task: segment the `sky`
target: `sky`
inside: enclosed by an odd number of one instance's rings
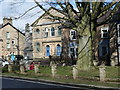
[[[43,11],[38,7],[32,10],[24,16],[19,19],[15,20],[14,19],[15,18],[20,16],[30,8],[36,5],[33,0],[0,0],[0,24],[2,24],[3,20],[2,22],[3,17],[12,17],[13,19],[13,24],[15,27],[22,31],[25,29],[25,24],[27,23],[31,24],[38,18],[43,14]],[[46,0],[38,0],[36,1],[40,1],[41,4],[43,1],[48,1]],[[53,0],[48,0],[51,1],[55,1]],[[106,1],[110,1],[112,0],[108,0]],[[62,0],[58,0],[60,1]]]
[[[2,24],[4,16],[5,17],[9,17],[7,18],[12,17],[13,19],[13,24],[16,28],[22,31],[25,29],[25,24],[27,23],[32,24],[36,19],[40,17],[40,16],[43,12],[42,9],[41,11],[39,7],[38,7],[32,10],[22,17],[18,19],[14,19],[15,18],[20,16],[23,15],[24,11],[25,12],[30,8],[36,5],[34,2],[23,2],[25,3],[20,2],[16,2],[15,0],[11,2],[6,0],[1,2],[0,3],[0,24]]]

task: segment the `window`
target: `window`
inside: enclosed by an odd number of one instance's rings
[[[15,43],[15,40],[12,40],[12,45],[16,44]]]
[[[72,40],[76,40],[76,31],[75,30],[71,30],[70,33],[70,39]]]
[[[53,26],[51,29],[51,36],[55,36],[55,30]]]
[[[36,45],[36,51],[39,52],[40,52],[40,43],[37,42]]]
[[[118,31],[118,37],[120,37],[120,25],[119,23],[117,27]]]
[[[39,34],[40,32],[40,30],[38,29],[36,29],[36,33]]]
[[[75,57],[75,52],[74,48],[71,47],[70,49],[70,53],[71,57]]]
[[[62,28],[58,27],[58,36],[61,36],[61,29]]]
[[[57,48],[57,56],[60,56],[61,54],[61,47],[58,43]]]
[[[10,32],[6,32],[6,38],[9,39],[10,39]]]
[[[45,28],[45,37],[48,37],[48,28]]]
[[[101,28],[101,38],[108,38],[108,27],[106,28]]]
[[[10,43],[7,43],[6,48],[9,49],[10,49]]]

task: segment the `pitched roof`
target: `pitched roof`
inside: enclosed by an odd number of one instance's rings
[[[47,12],[43,13],[37,20],[34,20],[36,21],[32,23],[31,26],[34,26],[37,22],[38,24],[38,22],[46,13]],[[62,15],[63,12],[62,11],[57,9],[53,7],[50,8],[46,11],[48,12],[53,9],[54,10],[55,10],[61,13]]]
[[[19,32],[20,33],[25,36],[25,34],[23,33],[11,24],[9,23],[6,24],[0,27],[0,29],[5,27],[5,26],[9,25]]]
[[[110,9],[105,15],[97,19],[97,21],[98,23],[102,22],[110,15],[111,11]]]

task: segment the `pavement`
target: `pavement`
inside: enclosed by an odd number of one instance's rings
[[[84,88],[88,88],[94,90],[120,90],[120,88],[107,87],[103,86],[87,85],[85,84],[81,84],[67,83],[61,82],[48,80],[33,78],[24,77],[10,76],[2,75],[2,77],[9,78],[17,79],[26,80],[34,81],[39,82],[48,83],[60,85],[68,86],[77,87]]]

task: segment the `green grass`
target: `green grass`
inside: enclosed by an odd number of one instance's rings
[[[47,66],[40,66],[39,69],[39,74],[37,75],[35,75],[34,70],[30,70],[26,71],[26,74],[20,74],[18,70],[18,67],[16,67],[16,72],[14,67],[14,72],[12,73],[5,72],[1,74],[6,75],[14,76],[23,77],[28,77],[40,79],[51,80],[63,82],[68,83],[84,84],[98,85],[103,86],[118,87],[118,84],[114,84],[115,80],[113,83],[103,82],[101,82],[97,80],[84,79],[89,77],[92,78],[90,77],[94,78],[99,77],[99,68],[97,67],[96,69],[84,71],[83,70],[79,70],[79,76],[80,78],[76,80],[72,79],[72,67],[68,66],[62,67],[58,66],[60,67],[57,67],[57,76],[56,78],[52,78],[51,75],[51,67]],[[119,71],[120,67],[116,67],[118,66],[114,67],[106,67],[106,77],[109,78],[113,79],[120,78],[120,76]],[[68,78],[66,77],[67,75],[68,77]]]
[[[118,66],[114,67],[107,67],[105,68],[106,72],[106,77],[109,78],[120,78],[120,74],[119,71],[120,67],[116,67]],[[79,72],[79,77],[99,77],[99,68],[98,67],[95,69],[89,70],[83,71],[85,70],[78,70]],[[57,67],[57,75],[65,76],[69,76],[72,77],[72,67],[71,66],[59,67],[61,66]],[[51,75],[51,67],[49,66],[40,66],[39,69],[39,73],[43,74],[44,75],[49,75],[47,76]],[[13,69],[14,72],[19,72],[19,66],[14,66]],[[34,74],[34,70],[28,70],[27,72],[30,76],[30,74]],[[3,71],[6,72],[7,72],[7,67],[3,68]]]
[[[120,67],[116,67],[118,66],[114,67],[106,67],[106,77],[109,78],[120,78]]]
[[[64,67],[57,67],[57,74],[60,75],[66,75],[64,76],[68,75],[66,76],[72,76],[72,67],[68,66]]]
[[[120,84],[119,85],[117,84],[104,82],[96,81],[87,80],[83,80],[77,79],[79,80],[70,79],[64,78],[66,79],[56,78],[50,77],[42,76],[31,74],[30,75],[26,74],[10,73],[3,73],[3,75],[12,76],[22,77],[26,78],[24,77],[31,78],[36,78],[38,81],[39,79],[46,80],[50,80],[54,81],[67,83],[80,84],[94,85],[97,86],[104,86],[111,87],[120,88],[119,86]]]
[[[39,68],[39,72],[46,75],[51,75],[51,67],[47,66],[40,66]]]

